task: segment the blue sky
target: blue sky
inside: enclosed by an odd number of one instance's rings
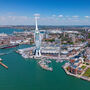
[[[33,25],[34,23],[34,14],[40,14],[40,19],[39,17],[38,23],[41,25],[90,25],[90,0],[0,0],[0,25],[23,25],[21,24],[26,25]]]

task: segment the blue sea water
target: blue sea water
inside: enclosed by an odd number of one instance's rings
[[[4,56],[0,56],[3,60],[3,63],[7,65],[8,67],[8,69],[3,68],[5,67],[0,66],[0,90],[90,90],[90,82],[86,81],[70,76],[66,75],[66,74],[62,68],[62,65],[65,63],[56,63],[53,59],[52,62],[51,66],[53,67],[53,72],[43,70],[38,64],[38,60],[30,59],[25,59],[20,56],[20,55],[13,51],[14,50],[18,49],[18,48],[22,48],[29,47],[29,45],[22,45],[16,48],[8,49],[6,49],[0,50],[0,52],[12,52],[10,53],[9,54]],[[9,34],[10,32],[14,31],[13,30],[9,32],[9,29],[7,29]]]

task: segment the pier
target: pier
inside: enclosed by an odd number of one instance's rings
[[[8,66],[7,66],[1,62],[0,61],[0,65],[1,65],[7,69],[8,69]]]

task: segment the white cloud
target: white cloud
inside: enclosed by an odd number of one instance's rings
[[[52,17],[56,17],[56,15],[52,15]]]
[[[0,16],[0,25],[11,25],[16,24],[14,25],[19,24],[27,24],[33,21],[32,20],[30,17],[24,16]]]
[[[57,16],[61,18],[64,16],[62,15]]]
[[[72,20],[72,18],[67,18],[67,20]]]
[[[90,16],[85,16],[85,18],[90,18]]]
[[[38,24],[41,25],[89,25],[90,23],[90,19],[85,19],[89,17],[89,16],[85,18],[84,17],[82,18],[76,18],[76,15],[74,19],[72,16],[70,17],[71,16],[67,17],[62,15],[56,16],[57,15],[53,15],[50,17],[42,17],[38,20]],[[10,16],[6,15],[8,16],[0,16],[0,25],[35,25],[34,16],[33,17],[23,16],[16,16],[8,15]],[[41,15],[39,14],[34,14],[39,16]]]
[[[7,19],[3,16],[0,16],[0,21],[5,21]]]

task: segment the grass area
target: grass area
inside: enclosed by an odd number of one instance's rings
[[[86,63],[86,65],[90,65],[89,63]]]
[[[90,33],[88,33],[88,38],[90,38]]]
[[[68,71],[68,67],[66,67],[67,72]]]
[[[84,76],[90,77],[90,69],[89,67],[83,75]]]
[[[87,67],[83,65],[81,68],[84,69]]]
[[[54,42],[56,40],[54,39],[49,39],[44,41],[48,42]]]

